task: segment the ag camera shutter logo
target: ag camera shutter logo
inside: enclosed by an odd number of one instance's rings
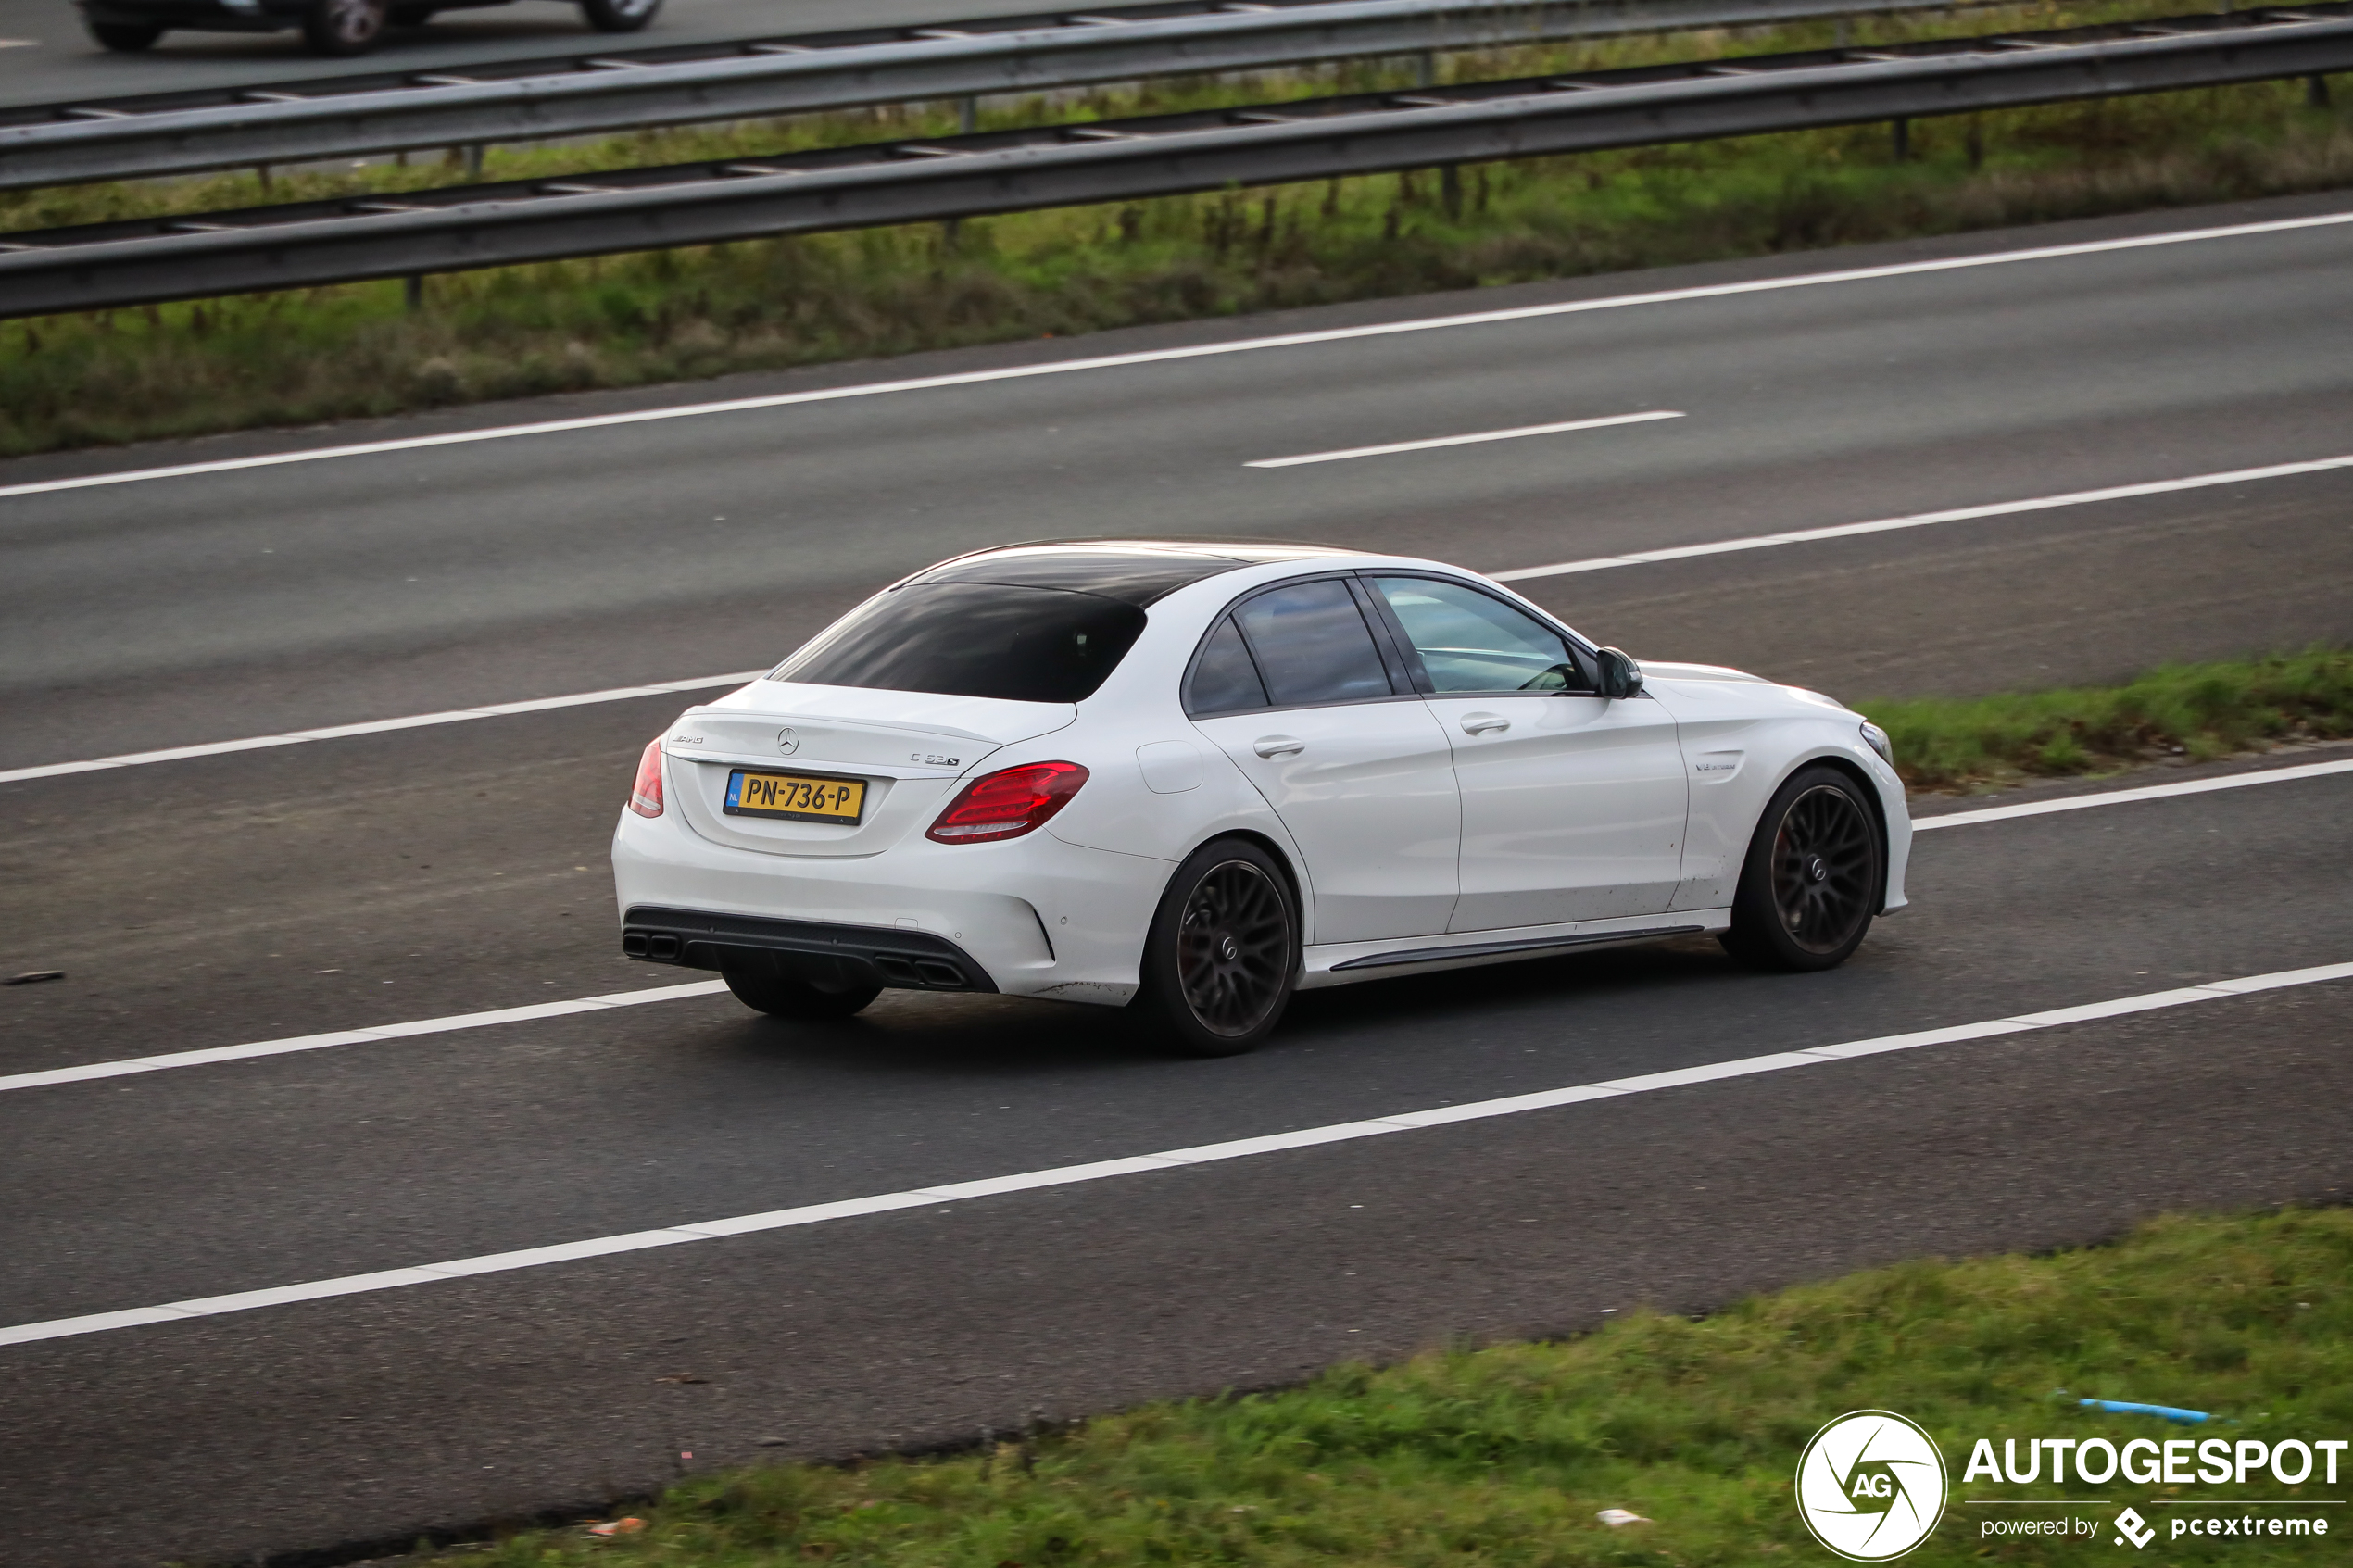
[[[1797,1466],[1795,1495],[1800,1513],[1812,1534],[1826,1549],[1849,1561],[1873,1562],[1898,1558],[1924,1541],[1939,1521],[1947,1497],[1947,1476],[1940,1450],[1922,1427],[1902,1416],[1886,1411],[1860,1411],[1843,1415],[1823,1426],[1809,1442]]]

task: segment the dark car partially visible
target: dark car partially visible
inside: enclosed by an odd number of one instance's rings
[[[510,0],[78,0],[89,35],[107,49],[120,52],[145,51],[169,31],[266,31],[298,30],[312,53],[333,56],[358,56],[371,50],[389,28],[422,26],[438,11],[508,4]],[[601,32],[627,32],[645,28],[661,7],[661,0],[576,0],[586,23]]]

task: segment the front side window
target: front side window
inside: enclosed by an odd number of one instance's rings
[[[1272,704],[1280,707],[1321,705],[1391,696],[1392,691],[1380,653],[1347,583],[1327,579],[1275,588],[1245,601],[1235,612]]]
[[[1424,578],[1393,577],[1373,580],[1421,659],[1436,694],[1584,691],[1588,685],[1563,637],[1525,612],[1468,586]]]
[[[771,680],[1047,703],[1076,703],[1091,696],[1125,656],[1146,624],[1146,612],[1138,607],[1087,593],[990,583],[915,583],[900,588],[854,613],[777,670]]]

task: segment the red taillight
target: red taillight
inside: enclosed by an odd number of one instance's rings
[[[955,844],[987,842],[1020,836],[1038,828],[1058,812],[1088,780],[1089,771],[1075,762],[1053,761],[1008,769],[973,781],[958,793],[925,834],[937,842]]]
[[[658,738],[648,744],[641,756],[629,804],[631,809],[643,816],[650,818],[661,816],[664,807],[661,742]]]

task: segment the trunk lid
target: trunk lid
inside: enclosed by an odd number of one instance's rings
[[[711,704],[692,708],[671,726],[663,740],[672,793],[686,822],[698,835],[724,845],[780,855],[830,857],[874,855],[929,823],[963,776],[1003,746],[1064,727],[1076,720],[1076,706],[760,681]],[[863,810],[855,823],[732,814],[725,809],[732,775],[744,771],[864,784]]]

